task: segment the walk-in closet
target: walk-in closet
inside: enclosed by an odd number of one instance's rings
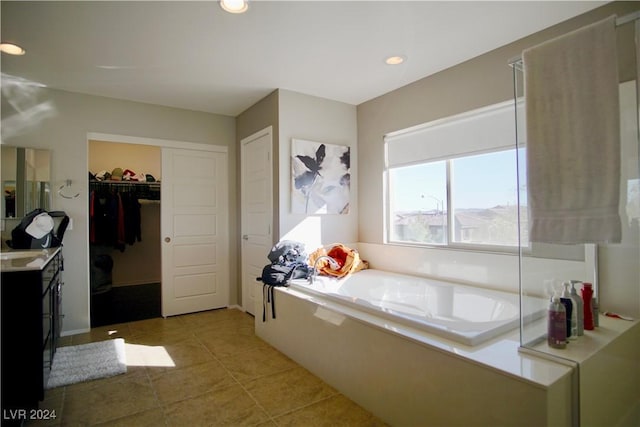
[[[90,140],[89,145],[89,228],[91,308],[91,326],[95,327],[151,318],[161,316],[161,263],[160,224],[161,148],[155,146]]]

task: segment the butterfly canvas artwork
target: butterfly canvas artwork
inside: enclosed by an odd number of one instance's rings
[[[291,201],[292,213],[299,214],[348,214],[350,201],[350,147],[345,146],[293,139],[292,144],[292,180]]]

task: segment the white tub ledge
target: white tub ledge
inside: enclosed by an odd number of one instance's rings
[[[574,417],[570,400],[575,371],[571,364],[564,365],[518,352],[519,336],[517,329],[490,339],[476,346],[469,346],[360,309],[354,306],[291,288],[276,288],[275,302],[277,318],[273,319],[270,314],[264,323],[260,315],[255,318],[256,334],[338,390],[392,426],[570,426]],[[260,295],[261,285],[257,284],[256,293]]]

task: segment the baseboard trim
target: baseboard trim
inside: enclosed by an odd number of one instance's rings
[[[76,335],[78,334],[90,332],[92,330],[89,328],[85,329],[81,329],[66,331],[61,331],[60,335],[63,336],[67,336]]]

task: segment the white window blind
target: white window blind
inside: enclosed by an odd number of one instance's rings
[[[428,161],[454,158],[465,155],[493,151],[515,147],[516,136],[515,115],[513,101],[508,101],[446,118],[388,134],[384,137],[387,147],[387,167],[394,167]]]

